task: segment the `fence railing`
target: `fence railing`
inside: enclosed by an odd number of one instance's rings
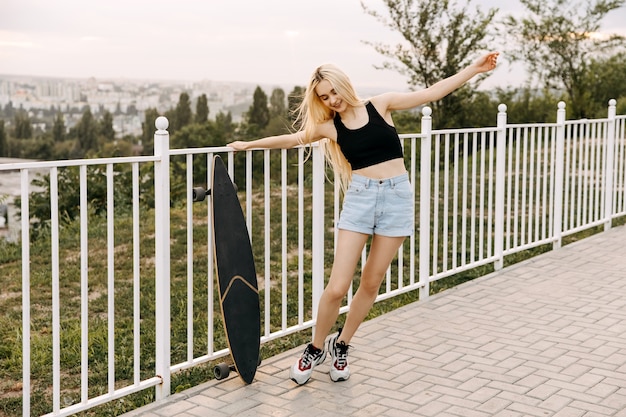
[[[170,149],[166,118],[158,118],[154,156],[12,164],[0,165],[0,171],[17,170],[21,176],[21,199],[22,349],[22,415],[31,416],[34,397],[47,404],[39,414],[65,416],[154,387],[157,400],[170,395],[172,374],[228,355],[216,299],[211,216],[208,205],[193,203],[192,187],[208,184],[214,155],[221,155],[238,187],[257,263],[262,311],[262,343],[314,327],[317,305],[329,273],[341,200],[339,190],[317,146],[287,150],[254,150],[234,154],[230,148]],[[416,233],[406,240],[386,274],[378,300],[417,290],[421,299],[427,299],[432,282],[486,265],[501,269],[505,256],[547,244],[560,247],[563,237],[599,225],[609,228],[613,219],[626,215],[626,116],[615,116],[615,100],[611,100],[607,119],[566,121],[564,103],[559,103],[556,123],[508,125],[505,105],[499,105],[496,127],[432,131],[430,108],[423,108],[421,133],[401,135],[407,167],[416,195]],[[37,239],[49,239],[49,263],[33,266],[30,252],[35,231],[29,215],[33,198],[33,170],[49,174],[49,209],[48,234],[38,232]],[[64,201],[73,198],[77,211],[78,237],[63,223],[70,210]],[[101,190],[100,216],[93,216],[96,190]],[[341,311],[348,311],[353,296],[350,290]],[[46,305],[30,300],[44,291]],[[49,316],[49,323],[40,324],[42,308]],[[79,337],[67,337],[72,328]],[[37,357],[37,375],[31,367]],[[79,195],[69,193],[75,186]]]

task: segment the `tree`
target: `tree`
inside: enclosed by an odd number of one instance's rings
[[[53,125],[52,132],[53,142],[58,143],[64,141],[66,137],[66,129],[64,121],[64,117],[62,113],[58,112],[55,117]]]
[[[166,111],[165,111],[164,115],[168,120],[169,124],[168,131],[172,134],[177,131],[177,119],[176,110],[174,109],[170,109]]]
[[[109,142],[114,141],[115,137],[115,132],[113,126],[113,117],[109,111],[105,111],[102,119],[99,123],[99,133],[105,140]]]
[[[21,110],[16,112],[14,118],[14,123],[15,123],[13,136],[17,139],[28,139],[32,138],[32,132],[33,134],[32,125],[30,119],[28,115],[25,110]]]
[[[208,101],[206,94],[202,94],[197,100],[196,106],[195,123],[203,123],[207,122],[209,114],[209,110]]]
[[[220,131],[215,123],[208,122],[200,123],[190,124],[171,136],[171,148],[188,148],[212,146],[223,146],[231,140],[224,131]],[[206,184],[207,178],[207,155],[198,155],[193,161],[193,178],[194,184]],[[171,174],[173,179],[171,180],[172,184],[185,184],[186,162],[180,159],[173,160]],[[172,197],[174,201],[182,201],[186,191],[184,187],[174,187],[172,190]]]
[[[622,52],[608,58],[600,58],[591,60],[585,79],[585,91],[592,107],[590,117],[597,118],[606,117],[607,107],[609,99],[615,99],[626,98],[626,53]]]
[[[78,155],[82,156],[86,155],[88,151],[93,151],[97,150],[97,126],[92,113],[88,106],[84,111],[80,120],[76,127],[77,142],[78,148]]]
[[[260,132],[264,136],[278,135],[290,132],[291,123],[287,111],[287,102],[285,92],[280,88],[275,88],[270,96],[269,119],[267,124],[264,129]]]
[[[272,92],[270,99],[270,105],[269,109],[270,113],[270,117],[280,117],[284,118],[286,115],[286,99],[284,90],[280,88],[275,88]]]
[[[255,135],[262,129],[266,127],[269,122],[269,112],[267,94],[257,85],[253,95],[253,102],[248,111],[247,116],[247,120],[249,127],[250,134]]]
[[[297,110],[303,99],[305,91],[305,88],[300,86],[295,86],[293,90],[289,94],[287,98],[288,104],[288,115],[290,122],[292,125],[296,122],[297,116]],[[293,126],[296,130],[299,129],[299,126]]]
[[[478,6],[473,12],[469,11],[470,0],[462,7],[452,0],[383,0],[388,12],[388,17],[368,7],[361,1],[362,7],[366,13],[374,17],[384,25],[401,35],[405,42],[393,46],[367,41],[363,43],[373,46],[375,50],[393,61],[387,61],[377,68],[394,70],[408,77],[410,87],[429,87],[439,81],[455,74],[475,60],[478,52],[484,53],[494,36],[491,24],[498,10],[491,8],[485,13]],[[430,105],[433,109],[436,127],[462,126],[470,123],[470,116],[465,112],[461,104],[488,74],[485,74],[456,92]]]
[[[174,126],[175,130],[180,129],[192,123],[193,117],[191,109],[191,103],[190,98],[188,93],[184,92],[180,94],[179,100],[176,106],[175,111],[175,122]]]
[[[232,121],[232,116],[231,112],[225,113],[221,111],[216,114],[215,120],[215,124],[216,130],[224,133],[224,137],[230,140],[234,140],[232,136],[235,130],[235,126]]]
[[[155,108],[149,108],[144,111],[145,116],[145,120],[142,124],[142,144],[144,147],[144,154],[153,154],[154,136],[156,129],[155,124],[156,120],[159,116],[158,110]]]
[[[126,114],[132,116],[138,115],[138,111],[135,105],[136,104],[131,104],[129,105],[128,105],[126,110]]]
[[[600,23],[606,14],[624,5],[626,0],[519,0],[529,13],[519,18],[512,15],[507,16],[504,22],[506,31],[517,41],[511,56],[514,61],[521,61],[526,63],[529,73],[533,74],[549,88],[564,89],[572,103],[567,112],[577,118],[587,117],[588,107],[585,91],[585,75],[589,69],[590,57],[609,53],[617,47],[624,44],[624,37],[615,34],[605,35],[599,33]]]
[[[5,118],[9,119],[14,117],[15,115],[15,109],[14,109],[12,101],[9,101],[5,106],[3,111]]]
[[[564,97],[554,95],[554,91],[547,89],[540,90],[534,89],[529,86],[510,89],[496,89],[497,103],[505,103],[507,106],[507,117],[508,123],[543,123],[555,121],[557,105]]]

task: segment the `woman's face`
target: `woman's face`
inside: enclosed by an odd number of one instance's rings
[[[323,80],[316,86],[315,91],[316,93],[324,105],[338,113],[340,113],[347,108],[347,104],[344,100],[342,96],[337,93],[331,84],[328,80]]]

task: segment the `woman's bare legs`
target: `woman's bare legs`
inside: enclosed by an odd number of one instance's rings
[[[313,345],[318,348],[324,349],[324,341],[337,319],[341,303],[349,288],[353,278],[355,269],[369,235],[339,229],[336,252],[329,282],[324,291],[320,300]],[[389,237],[374,235],[367,260],[363,268],[360,285],[352,301],[342,332],[340,340],[348,344],[361,323],[365,319],[375,300],[381,283],[392,260],[405,237]]]
[[[337,243],[333,265],[329,281],[320,299],[313,344],[317,348],[324,349],[324,342],[326,337],[337,320],[341,303],[349,288],[353,278],[357,263],[360,259],[363,248],[370,235],[339,229],[338,232]]]
[[[369,312],[374,303],[379,291],[380,286],[388,268],[399,248],[405,239],[405,237],[390,237],[374,235],[372,241],[368,257],[362,272],[361,281],[358,289],[352,300],[349,311],[340,336],[338,342],[342,341],[347,345]]]

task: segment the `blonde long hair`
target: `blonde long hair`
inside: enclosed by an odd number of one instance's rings
[[[307,86],[304,96],[297,110],[296,124],[304,134],[304,143],[309,143],[316,125],[331,120],[335,117],[335,112],[326,106],[319,97],[315,90],[321,81],[328,80],[334,89],[350,106],[360,106],[364,102],[358,96],[348,76],[341,70],[333,64],[323,64],[314,71]],[[352,169],[335,140],[326,138],[320,141],[320,145],[326,160],[332,167],[334,171],[338,176],[342,191],[345,191],[351,179]]]

